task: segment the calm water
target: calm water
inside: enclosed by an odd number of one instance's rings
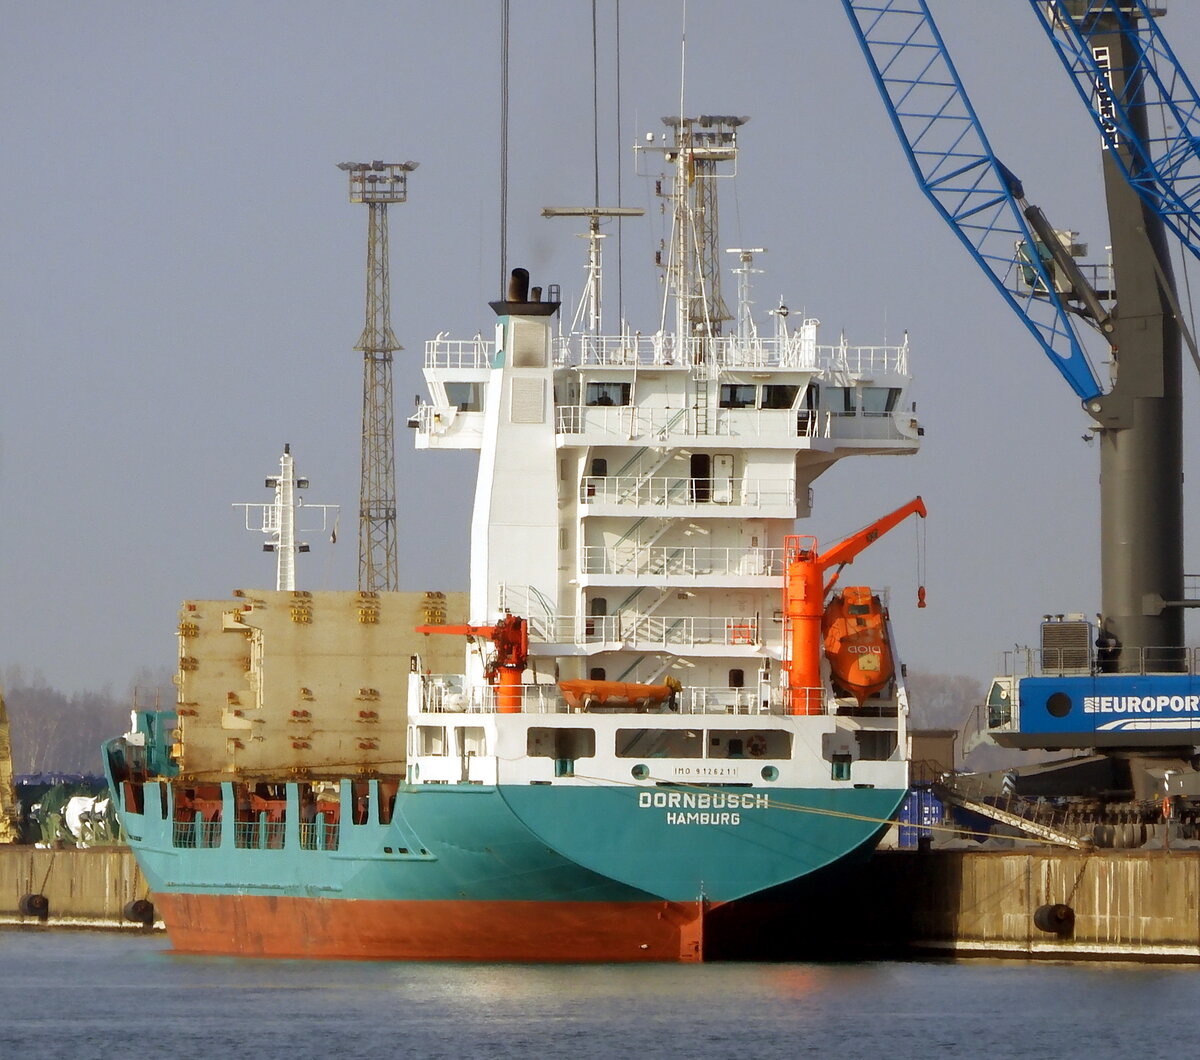
[[[1166,966],[1070,965],[1006,962],[668,966],[664,967],[461,965],[246,961],[173,956],[164,939],[110,934],[34,933],[0,930],[0,1058],[88,1060],[92,1058],[325,1058],[588,1058],[867,1057],[877,1060],[930,1060],[945,1056],[997,1058],[1187,1057],[1195,1052],[1194,1014],[1200,1002],[1200,969]]]

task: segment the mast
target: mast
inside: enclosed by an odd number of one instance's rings
[[[671,205],[672,229],[668,260],[665,265],[666,283],[663,311],[664,326],[668,302],[674,301],[676,333],[680,340],[720,335],[726,322],[732,319],[721,293],[717,179],[736,176],[737,131],[749,118],[724,115],[702,115],[696,118],[666,117],[661,120],[671,131],[671,139],[658,147],[648,146],[639,149],[661,151],[674,170],[671,189],[667,196]]]
[[[289,444],[285,443],[279,474],[265,478],[265,487],[274,489],[274,501],[270,503],[256,502],[237,502],[233,506],[245,509],[246,529],[269,535],[270,540],[263,545],[263,551],[276,553],[276,590],[295,591],[295,558],[297,553],[309,552],[309,545],[296,542],[296,512],[301,507],[321,515],[321,525],[308,527],[308,531],[324,532],[327,528],[328,512],[338,510],[338,506],[321,504],[304,505],[295,491],[306,489],[309,484],[308,478],[297,478]],[[257,525],[252,525],[252,511],[258,516]]]
[[[542,217],[588,217],[589,230],[585,238],[589,240],[586,284],[571,326],[571,332],[580,331],[583,320],[586,314],[588,333],[595,338],[602,333],[602,264],[601,242],[606,236],[600,232],[600,220],[605,217],[618,218],[641,216],[646,212],[640,208],[608,207],[547,207],[542,210]]]

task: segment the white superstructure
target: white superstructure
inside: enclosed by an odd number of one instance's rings
[[[542,682],[580,678],[655,684],[674,676],[682,685],[679,709],[779,713],[784,538],[810,511],[812,482],[835,461],[850,455],[914,453],[921,433],[907,393],[909,382],[908,346],[822,344],[815,318],[791,327],[784,307],[775,312],[769,334],[760,334],[749,314],[753,251],[740,250],[738,316],[725,310],[712,281],[717,265],[714,192],[719,166],[736,164],[738,118],[665,119],[673,137],[662,151],[675,172],[668,196],[675,229],[670,260],[662,263],[675,311],[660,315],[676,329],[597,334],[586,326],[599,312],[576,316],[577,331],[563,335],[552,304],[520,297],[493,305],[498,315],[494,341],[435,339],[427,344],[424,370],[431,397],[415,411],[417,448],[479,449],[481,462],[472,527],[471,622],[488,622],[507,610],[529,620],[530,654]],[[593,239],[588,275],[598,275],[598,247]]]

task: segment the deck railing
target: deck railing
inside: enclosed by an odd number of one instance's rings
[[[580,486],[580,502],[586,504],[600,504],[678,506],[693,506],[700,504],[792,505],[795,501],[795,479],[770,480],[719,478],[658,477],[641,478],[633,476],[584,476]]]
[[[584,546],[581,551],[581,573],[594,575],[673,576],[780,576],[783,572],[783,549],[774,548],[681,547],[677,546],[641,546],[631,543],[614,547]]]
[[[772,691],[764,702],[757,687],[706,687],[686,687],[677,693],[672,704],[663,704],[660,711],[700,715],[724,715],[782,714],[782,702],[778,691]],[[466,687],[460,675],[433,675],[424,677],[421,687],[421,711],[428,713],[458,714],[467,713],[498,713],[496,690],[489,686]],[[531,684],[522,686],[520,698],[522,712],[540,714],[569,712],[570,708],[555,684]]]

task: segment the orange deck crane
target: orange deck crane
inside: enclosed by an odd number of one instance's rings
[[[522,676],[528,661],[528,629],[526,620],[514,615],[506,614],[493,625],[424,625],[415,627],[417,632],[425,634],[454,634],[490,639],[495,648],[495,656],[488,662],[485,674],[496,690],[497,710],[502,713],[519,713],[522,708]]]
[[[816,538],[808,535],[790,535],[785,538],[784,586],[785,657],[783,662],[785,711],[790,714],[810,715],[823,713],[824,695],[821,673],[822,625],[826,596],[836,581],[842,566],[851,562],[863,550],[910,515],[916,514],[924,518],[927,512],[920,496],[822,552],[818,552]],[[924,587],[919,589],[918,606],[924,607]],[[826,583],[825,572],[832,567],[839,568]]]

